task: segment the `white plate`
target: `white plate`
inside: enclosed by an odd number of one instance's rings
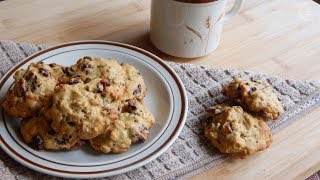
[[[126,172],[140,167],[154,159],[162,153],[175,141],[182,129],[187,115],[187,98],[184,87],[181,81],[171,68],[166,65],[161,59],[148,52],[136,47],[120,43],[101,41],[83,41],[64,44],[44,50],[28,58],[17,65],[8,73],[3,78],[0,83],[0,94],[1,100],[10,88],[13,82],[13,75],[16,70],[27,67],[31,62],[42,61],[46,63],[56,63],[62,65],[70,65],[75,63],[77,59],[84,56],[88,56],[117,59],[119,63],[126,62],[136,67],[144,77],[148,90],[145,100],[146,104],[154,115],[156,119],[155,125],[151,128],[148,140],[144,143],[133,145],[129,151],[119,154],[105,154],[94,151],[88,146],[82,149],[73,151],[51,152],[46,151],[42,152],[35,151],[23,142],[19,133],[19,127],[20,119],[7,116],[1,108],[0,127],[0,144],[3,150],[13,158],[22,164],[37,171],[48,174],[57,176],[75,178],[89,178],[110,176]]]

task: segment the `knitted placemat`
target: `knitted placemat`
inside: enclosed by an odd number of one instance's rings
[[[268,82],[274,87],[279,98],[282,102],[284,106],[285,112],[278,121],[269,121],[270,126],[274,134],[276,134],[295,120],[306,110],[320,102],[320,82],[316,81],[310,82],[304,82],[279,78],[256,73],[239,71],[234,69],[226,69],[216,68],[186,64],[179,64],[168,62],[167,64],[172,67],[182,80],[186,88],[188,96],[189,110],[186,124],[180,136],[168,150],[150,163],[138,169],[119,175],[108,178],[115,179],[168,179],[187,176],[196,174],[214,166],[227,159],[228,157],[207,144],[202,135],[202,130],[200,124],[204,118],[206,108],[213,104],[226,101],[226,98],[222,96],[220,92],[223,85],[232,80],[234,77],[239,76],[253,80],[262,80]],[[0,43],[0,78],[16,64],[28,56],[41,50],[47,47],[25,43],[18,43],[2,40]],[[51,176],[39,173],[21,165],[15,161],[0,149],[0,170],[1,178],[8,179],[50,179],[57,178]]]

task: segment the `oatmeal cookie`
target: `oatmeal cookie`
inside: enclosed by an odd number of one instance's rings
[[[204,132],[205,135],[212,145],[216,147],[219,151],[243,158],[258,151],[264,150],[269,147],[272,141],[272,134],[271,130],[267,124],[264,120],[256,116],[254,116],[244,111],[240,106],[216,105],[209,109],[205,127]]]
[[[146,94],[147,89],[143,78],[141,74],[136,68],[131,65],[126,63],[122,63],[121,65],[125,71],[126,76],[125,81],[125,88],[123,96],[121,98],[122,101],[125,102],[131,99],[136,99],[140,101],[142,101]]]
[[[77,83],[78,81],[82,81],[86,83],[98,78],[104,81],[101,82],[104,87],[105,93],[108,93],[108,96],[112,97],[115,99],[119,99],[123,94],[125,87],[125,71],[117,61],[112,59],[93,58],[88,56],[86,56],[78,60],[76,64],[66,68],[65,71],[65,75],[59,79],[60,83],[69,84]],[[97,89],[97,91],[101,91],[104,89]]]
[[[132,143],[136,143],[143,142],[147,139],[149,133],[148,130],[154,124],[155,120],[152,114],[146,106],[140,102],[136,100],[130,100],[129,102],[128,100],[128,105],[123,107],[122,112],[124,112],[120,114],[120,120],[124,122],[127,130],[128,130]]]
[[[51,63],[47,65],[50,66],[49,72],[50,72],[53,77],[57,80],[59,80],[61,76],[65,75],[64,74],[64,70],[66,67],[59,65],[55,63]]]
[[[14,76],[15,81],[14,86],[6,95],[2,104],[2,106],[7,113],[13,116],[24,117],[29,117],[36,116],[43,107],[47,102],[48,98],[53,94],[55,86],[59,83],[55,78],[60,73],[58,72],[63,70],[58,66],[53,68],[49,65],[39,62],[30,64],[27,69],[22,69],[16,72]]]
[[[282,104],[273,91],[273,89],[269,83],[263,83],[255,81],[250,81],[239,78],[235,78],[230,84],[224,87],[222,93],[229,98],[234,101],[238,103],[246,108],[251,111],[260,114],[265,117],[271,119],[276,120],[284,110]]]
[[[53,129],[57,132],[67,134],[71,134],[76,133],[81,139],[86,140],[91,139],[101,134],[105,131],[107,127],[110,123],[112,117],[116,118],[120,112],[119,108],[120,104],[112,103],[105,104],[104,100],[99,93],[90,92],[83,87],[86,85],[80,82],[72,85],[67,84],[63,84],[57,87],[56,90],[46,108],[44,113],[47,118],[52,121],[51,125]]]
[[[83,140],[82,142],[75,134],[69,135],[60,134],[55,132],[50,126],[49,121],[48,121],[43,117],[34,117],[32,118],[25,118],[21,121],[21,125],[20,130],[22,136],[26,143],[31,145],[35,150],[44,150],[44,149],[56,151],[61,150],[72,150],[77,149],[81,147],[85,144]]]
[[[91,139],[90,142],[91,145],[95,150],[100,151],[104,153],[121,153],[127,151],[130,147],[132,142],[129,136],[129,134],[125,126],[124,122],[119,120],[115,120],[114,122],[110,124],[107,131],[103,134],[98,136],[98,137]]]
[[[88,82],[84,84],[84,89],[86,89],[88,91],[99,94],[103,100],[104,106],[106,108],[111,109],[108,111],[110,111],[109,115],[113,117],[110,118],[114,119],[118,118],[119,115],[121,111],[122,106],[119,99],[118,99],[111,95],[114,90],[114,88],[110,87],[110,85],[106,79],[95,78],[97,79],[93,79]],[[114,112],[116,111],[117,113]]]
[[[7,93],[2,104],[5,111],[9,114],[15,116],[23,117],[20,128],[21,134],[25,142],[29,144],[36,150],[50,150],[54,151],[63,150],[71,150],[79,148],[85,144],[85,140],[89,140],[92,147],[97,150],[106,153],[119,153],[127,151],[130,148],[131,144],[143,142],[147,139],[149,133],[148,131],[155,122],[153,115],[143,103],[143,99],[146,94],[146,86],[140,72],[134,67],[128,64],[124,63],[120,65],[116,60],[110,59],[93,58],[86,56],[77,61],[77,63],[69,67],[65,67],[54,63],[50,64],[36,63],[31,63],[28,68],[17,71],[14,76],[15,82],[12,90]]]
[[[124,106],[120,115],[119,119],[113,121],[108,128],[107,132],[91,140],[90,141],[91,146],[95,149],[99,151],[106,153],[120,153],[126,151],[130,148],[131,144],[136,143],[144,142],[147,138],[149,133],[148,130],[153,125],[155,121],[153,116],[151,113],[143,104],[136,100],[129,100],[126,106]]]

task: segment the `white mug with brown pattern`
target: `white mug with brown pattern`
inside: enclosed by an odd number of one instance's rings
[[[215,50],[219,44],[223,23],[226,20],[237,14],[242,4],[243,0],[235,0],[233,7],[226,13],[226,5],[229,0],[152,0],[151,9],[150,36],[152,43],[160,50],[170,55],[185,58],[194,58],[207,55]]]

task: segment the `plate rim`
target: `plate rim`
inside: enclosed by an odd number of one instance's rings
[[[41,55],[57,49],[73,46],[91,44],[115,46],[137,52],[143,55],[148,57],[157,63],[165,69],[170,75],[172,77],[180,92],[181,100],[181,110],[178,122],[173,132],[165,142],[158,148],[153,152],[149,154],[145,157],[135,162],[130,164],[126,164],[122,166],[115,169],[113,175],[124,173],[134,169],[136,169],[150,162],[156,158],[171,146],[175,141],[177,139],[183,128],[186,120],[188,109],[188,103],[187,94],[183,83],[180,78],[172,68],[165,63],[162,59],[155,55],[145,50],[138,47],[127,44],[116,42],[111,41],[95,40],[86,40],[84,41],[77,41],[69,42],[57,45],[40,51],[27,57],[23,60],[18,63],[7,72],[0,81],[0,90],[10,77],[22,66],[33,59]],[[73,177],[77,176],[77,178],[107,177],[108,169],[90,172],[85,172],[65,171],[48,167],[42,164],[38,164],[29,160],[29,159],[24,157],[9,146],[0,133],[0,147],[11,157],[23,165],[30,168],[43,173],[56,176],[65,177]],[[118,168],[125,170],[118,173]],[[4,114],[3,108],[1,107],[2,114]],[[3,121],[2,118],[0,120]]]

